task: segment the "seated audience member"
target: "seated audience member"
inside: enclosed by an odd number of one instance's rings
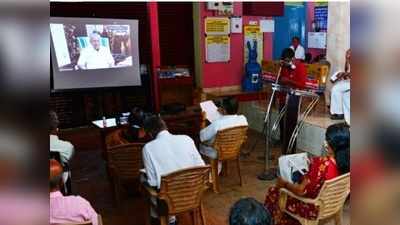
[[[327,156],[311,158],[308,172],[301,178],[299,183],[289,183],[278,176],[277,184],[269,189],[265,201],[265,206],[271,213],[276,224],[278,225],[299,224],[299,222],[281,211],[279,207],[279,188],[285,188],[297,195],[309,198],[316,198],[325,180],[333,179],[338,176],[350,172],[350,133],[348,125],[344,123],[340,123],[338,124],[334,124],[328,127],[326,132],[324,146]],[[315,219],[317,209],[309,205],[299,202],[295,199],[289,197],[287,201],[286,209],[293,213],[309,219]]]
[[[231,209],[229,219],[229,225],[272,225],[273,223],[272,218],[268,210],[266,210],[262,204],[256,200],[252,198],[243,198],[236,202]]]
[[[330,104],[331,119],[338,120],[345,119],[348,124],[350,124],[350,80],[351,76],[350,69],[350,65],[351,51],[350,49],[346,51],[346,55],[345,72],[337,72],[333,75],[331,79],[334,84],[331,91],[331,106]]]
[[[290,48],[295,52],[295,56],[294,57],[298,60],[304,60],[305,58],[305,52],[304,48],[301,44],[300,42],[300,38],[296,36],[292,38],[292,42]]]
[[[132,142],[137,141],[145,137],[143,126],[144,120],[144,114],[143,110],[137,107],[134,107],[131,111],[131,112],[128,118],[128,123],[129,125],[127,130],[125,133],[125,138],[130,142]]]
[[[208,126],[204,128],[200,131],[200,140],[203,144],[200,145],[200,150],[201,154],[205,155],[210,158],[215,159],[217,158],[217,153],[214,148],[210,147],[213,143],[216,135],[217,135],[218,131],[229,128],[240,126],[247,126],[248,124],[246,117],[242,115],[237,115],[238,107],[238,102],[233,98],[227,98],[222,101],[222,107],[218,110],[224,115],[218,119],[214,121]],[[219,165],[218,171],[221,172],[221,165]]]
[[[64,196],[60,191],[62,184],[62,177],[63,169],[59,162],[53,159],[49,159],[50,168],[50,172],[49,176],[50,184],[50,224],[71,223],[76,222],[80,222],[91,221],[93,225],[98,225],[98,215],[87,200],[79,196]]]
[[[60,155],[62,163],[68,163],[70,159],[71,159],[74,152],[74,147],[70,142],[64,141],[59,139],[58,134],[58,128],[59,122],[57,114],[53,111],[49,111],[49,118],[50,128],[49,133],[50,131],[50,151],[60,152]]]
[[[189,136],[183,135],[174,135],[168,132],[165,122],[158,116],[152,116],[145,119],[144,126],[146,131],[153,140],[146,144],[143,149],[143,160],[146,178],[142,178],[151,186],[160,189],[161,177],[162,176],[178,170],[199,166],[204,166],[205,164],[198,151],[193,140]],[[151,210],[151,216],[154,222],[157,217],[154,207],[156,206],[156,199],[151,199],[154,206]],[[172,216],[170,219],[170,224],[174,224],[176,219]]]

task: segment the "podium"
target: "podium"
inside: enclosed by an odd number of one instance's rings
[[[270,160],[271,156],[272,150],[269,143],[273,133],[277,131],[280,123],[287,110],[288,106],[289,95],[294,95],[299,96],[299,104],[298,119],[297,123],[289,140],[286,153],[290,151],[294,146],[297,137],[300,131],[304,125],[305,120],[317,104],[319,100],[320,96],[316,90],[308,89],[297,89],[282,85],[276,83],[272,83],[272,93],[268,105],[264,120],[264,126],[266,142],[265,157],[265,163],[264,172],[257,176],[260,180],[273,180],[276,176],[276,172],[274,168],[272,168]],[[285,104],[279,112],[277,118],[273,122],[271,116],[271,109],[274,98],[276,92],[286,93],[286,100]],[[311,100],[304,111],[305,112],[301,112],[301,106],[303,98],[311,98]]]

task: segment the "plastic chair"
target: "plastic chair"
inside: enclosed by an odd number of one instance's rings
[[[177,171],[161,177],[161,181],[160,190],[158,191],[151,187],[144,185],[144,189],[149,197],[157,198],[157,210],[160,217],[161,225],[167,225],[169,216],[175,215],[187,212],[193,212],[193,224],[201,224],[206,225],[203,206],[202,202],[203,194],[210,186],[209,181],[210,166],[194,167]],[[200,214],[201,223],[197,220]]]
[[[311,199],[298,196],[288,190],[284,188],[280,189],[280,196],[279,203],[281,210],[297,220],[303,225],[318,225],[319,221],[333,217],[334,217],[336,225],[342,225],[342,217],[343,207],[347,197],[350,193],[350,172],[330,180],[325,181],[321,189],[319,195],[315,199]],[[294,214],[286,210],[286,204],[288,196],[289,196],[307,204],[312,204],[319,208],[318,217],[314,220],[310,220]]]

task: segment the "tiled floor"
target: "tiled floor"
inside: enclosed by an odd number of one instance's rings
[[[77,150],[76,154],[71,165],[72,169],[73,187],[74,192],[84,197],[90,201],[95,209],[102,215],[104,225],[140,225],[145,224],[144,207],[144,200],[138,193],[134,191],[134,184],[128,186],[128,193],[123,193],[123,202],[119,208],[115,207],[113,200],[113,195],[106,175],[104,162],[101,158],[100,152],[96,149],[98,145],[95,142],[92,150],[80,151],[79,146],[76,146]],[[263,202],[267,188],[275,182],[260,181],[256,178],[257,174],[263,171],[263,161],[259,159],[263,157],[264,143],[260,134],[254,131],[250,131],[248,141],[242,149],[247,152],[259,137],[259,141],[255,149],[248,157],[241,160],[241,164],[244,183],[243,187],[240,187],[238,177],[234,168],[230,168],[230,174],[226,177],[221,177],[221,194],[215,194],[209,190],[206,194],[204,200],[207,222],[208,225],[226,225],[231,205],[241,197],[253,197],[262,202]],[[188,214],[178,217],[181,225],[187,225],[191,224]],[[349,224],[349,210],[347,207],[344,214],[344,225]],[[90,145],[84,145],[85,149],[88,149]],[[84,142],[91,142],[87,138]],[[279,149],[275,149],[276,155]],[[80,138],[85,138],[85,135]]]

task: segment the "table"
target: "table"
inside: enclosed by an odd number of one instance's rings
[[[196,144],[199,144],[199,134],[201,127],[202,118],[202,114],[199,106],[191,106],[193,107],[188,107],[185,111],[174,114],[162,114],[161,117],[166,123],[169,131],[174,134],[184,134],[190,136],[194,140]],[[106,139],[107,135],[116,130],[122,128],[128,128],[128,124],[126,121],[125,123],[121,122],[121,125],[117,126],[115,118],[107,118],[106,121],[106,126],[103,125],[103,120],[97,120],[90,122],[100,131],[100,137],[101,147],[104,155],[103,156],[106,160],[107,156],[106,151],[107,150]]]
[[[107,151],[106,138],[107,134],[108,134],[118,129],[122,126],[127,128],[128,127],[128,123],[121,123],[121,125],[119,126],[117,126],[115,118],[108,118],[107,120],[106,118],[106,123],[104,127],[103,122],[103,120],[98,120],[92,121],[92,124],[99,130],[100,134],[100,140],[103,157],[104,159],[108,159],[107,158],[106,149]]]

